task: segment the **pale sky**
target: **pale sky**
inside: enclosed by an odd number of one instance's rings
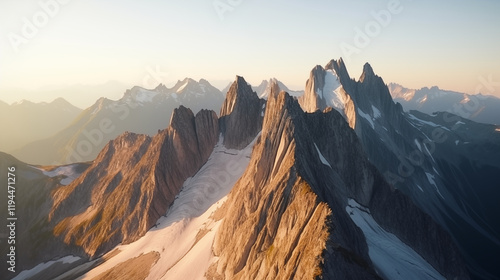
[[[274,76],[294,90],[303,89],[311,69],[317,64],[324,65],[331,59],[343,57],[353,78],[359,78],[364,63],[369,62],[386,83],[396,82],[410,88],[437,86],[444,89],[470,93],[480,92],[500,96],[500,1],[492,0],[467,1],[393,0],[374,1],[280,0],[192,0],[184,1],[150,0],[137,1],[125,0],[1,0],[0,8],[0,99],[9,103],[26,98],[35,101],[51,101],[50,89],[78,85],[99,85],[114,81],[122,83],[124,88],[105,95],[114,99],[119,98],[127,88],[134,85],[153,87],[160,82],[170,85],[187,77],[197,79],[204,78],[220,88],[240,74],[253,85]],[[80,107],[90,106],[97,98],[89,92],[87,99],[78,98],[68,91],[63,97]],[[482,86],[485,80],[493,81],[489,86]],[[24,89],[31,89],[30,94],[24,94]]]

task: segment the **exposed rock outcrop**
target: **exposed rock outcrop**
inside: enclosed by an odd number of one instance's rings
[[[362,279],[376,278],[367,255],[367,248],[361,232],[352,222],[346,212],[342,210],[341,203],[332,209],[325,198],[332,193],[333,186],[328,186],[327,182],[313,176],[306,179],[302,176],[300,171],[307,162],[301,157],[317,156],[314,146],[314,142],[307,130],[306,117],[295,100],[283,92],[270,95],[262,133],[254,148],[249,166],[245,173],[232,190],[226,207],[226,217],[219,231],[214,244],[214,253],[219,256],[219,261],[213,268],[223,279],[311,279],[317,276],[328,275],[341,278]],[[318,168],[323,171],[320,163],[310,169]],[[307,146],[309,151],[303,150]]]
[[[264,114],[264,110],[265,100],[260,99],[243,77],[237,76],[235,81],[231,86],[221,109],[220,116],[220,124],[221,130],[224,136],[224,140],[223,144],[228,148],[241,149],[247,146],[255,137],[262,127],[262,122]]]
[[[360,144],[370,160],[390,183],[392,188],[399,187],[401,191],[407,195],[422,209],[432,215],[433,219],[449,230],[447,216],[455,203],[446,198],[443,203],[441,199],[450,195],[437,178],[441,171],[437,171],[440,167],[431,156],[427,156],[435,143],[429,142],[427,147],[421,146],[422,141],[427,141],[434,138],[432,131],[426,134],[419,129],[420,124],[415,125],[415,117],[404,113],[400,104],[394,104],[388,89],[381,77],[377,76],[369,64],[365,64],[359,81],[351,80],[342,60],[331,60],[325,68],[327,76],[330,69],[338,79],[325,84],[324,88],[330,89],[335,88],[344,89],[335,91],[337,99],[344,101],[343,106],[335,106],[333,102],[331,107],[340,113],[355,131]],[[467,271],[463,269],[453,272],[447,267],[463,267],[463,262],[457,249],[447,234],[433,223],[432,227],[428,229],[428,234],[437,237],[431,243],[435,247],[426,247],[430,243],[424,244],[418,243],[422,238],[421,227],[413,228],[407,221],[414,219],[419,220],[422,227],[432,220],[427,216],[422,214],[412,203],[408,204],[410,199],[400,193],[389,196],[392,192],[385,187],[380,190],[382,180],[377,174],[374,178],[378,185],[372,189],[372,196],[380,198],[379,192],[385,193],[382,200],[391,201],[396,210],[404,205],[403,209],[396,211],[407,215],[399,216],[391,212],[395,210],[389,204],[387,209],[383,208],[384,203],[378,204],[371,198],[369,203],[364,205],[369,206],[375,219],[390,232],[398,232],[399,238],[411,246],[445,276],[467,277]],[[441,253],[447,250],[453,252],[457,257],[451,261],[447,262]],[[323,97],[326,93],[317,88],[316,95]],[[419,151],[418,163],[415,163],[415,153]],[[319,72],[316,67],[311,71],[312,75]],[[443,204],[448,204],[450,208],[446,210]],[[305,108],[312,112],[314,108]],[[325,108],[317,106],[316,110]],[[440,247],[445,242],[446,246]],[[303,101],[301,105],[308,103]],[[411,176],[408,180],[404,178]],[[379,211],[384,212],[382,216]]]
[[[53,233],[63,236],[66,243],[81,246],[89,256],[95,256],[107,251],[119,243],[129,243],[144,235],[154,224],[160,216],[165,214],[187,178],[194,175],[206,161],[218,139],[219,131],[217,116],[213,111],[202,110],[195,117],[189,108],[181,107],[174,110],[169,127],[153,137],[127,133],[108,143],[89,169],[80,177],[68,186],[60,188],[53,193],[54,205],[49,218],[57,223]]]
[[[322,95],[316,94],[320,91],[322,91],[325,85],[325,78],[326,72],[324,68],[318,65],[311,71],[309,78],[306,83],[305,91],[303,96],[299,97],[299,101],[303,110],[307,112],[313,112],[317,110],[323,110],[327,106],[325,101],[322,99]]]
[[[329,107],[335,108],[338,112],[342,114],[349,124],[351,128],[355,128],[357,119],[353,97],[349,94],[355,87],[355,82],[350,78],[342,58],[337,61],[332,59],[324,68],[318,65],[311,71],[310,76],[306,84],[306,89],[304,95],[298,98],[299,103],[304,111],[312,113],[318,110],[322,111]]]
[[[461,257],[448,234],[399,191],[392,190],[375,168],[367,160],[357,136],[338,112],[334,110],[305,115],[297,102],[282,91],[279,95],[271,94],[268,100],[262,133],[254,148],[249,166],[230,194],[226,208],[226,216],[216,238],[214,249],[219,261],[211,268],[223,279],[291,279],[309,279],[318,276],[328,279],[374,279],[378,277],[371,262],[364,234],[353,222],[345,210],[347,200],[351,198],[370,208],[374,217],[380,225],[397,235],[447,278],[458,277],[465,280],[467,276]]]

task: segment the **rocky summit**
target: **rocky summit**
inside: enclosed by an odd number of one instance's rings
[[[70,185],[57,189],[54,193],[54,206],[49,216],[50,220],[57,221],[53,234],[63,236],[65,243],[81,246],[87,255],[92,257],[108,251],[119,243],[130,243],[144,235],[167,210],[179,192],[185,180],[195,174],[206,161],[219,137],[217,116],[213,111],[201,110],[195,117],[190,109],[181,106],[173,112],[169,127],[153,137],[126,132],[116,139],[109,142],[86,172]]]
[[[259,98],[248,83],[241,77],[237,76],[235,81],[231,86],[224,101],[220,114],[220,122],[221,130],[224,136],[224,145],[229,148],[236,148],[240,149],[248,145],[261,129],[265,108],[265,100]]]
[[[426,214],[420,210],[403,194],[389,186],[373,165],[369,163],[355,134],[338,112],[331,110],[309,114],[304,113],[297,102],[283,91],[278,95],[269,97],[262,132],[255,144],[249,166],[230,194],[224,210],[225,218],[215,240],[214,251],[219,260],[211,267],[215,279],[311,279],[317,277],[325,279],[378,279],[377,271],[381,272],[380,263],[368,256],[369,247],[363,231],[358,228],[346,209],[351,198],[364,206],[381,228],[396,235],[430,263],[430,267],[437,269],[434,273],[450,278],[466,279],[468,275],[459,252],[449,235]],[[422,271],[421,278],[427,275]],[[424,240],[422,236],[432,237]],[[350,170],[356,170],[355,176]]]
[[[393,101],[388,86],[367,62],[358,80],[350,77],[343,59],[312,68],[303,93],[288,93],[285,86],[276,79],[266,81],[254,89],[239,75],[228,89],[218,117],[215,111],[197,108],[196,113],[181,105],[172,110],[168,126],[153,135],[124,132],[106,143],[93,160],[65,165],[42,166],[26,164],[7,154],[0,153],[0,168],[16,165],[20,177],[19,202],[28,205],[20,211],[18,242],[35,246],[19,245],[18,279],[103,279],[135,277],[141,279],[488,279],[497,274],[498,245],[498,205],[494,185],[499,170],[500,136],[497,126],[477,123],[445,111],[429,115],[416,111],[404,111],[400,104]],[[169,94],[169,100],[187,100],[203,91],[212,92],[208,81],[185,79],[170,89],[161,85],[151,92],[135,86],[120,100],[147,109]],[[117,105],[103,99],[99,103],[102,110]]]

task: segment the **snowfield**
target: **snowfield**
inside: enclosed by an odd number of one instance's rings
[[[375,130],[374,122],[369,114],[367,114],[360,109],[358,107],[357,111],[359,115],[360,116],[365,119],[369,123],[373,130],[374,128]]]
[[[336,73],[332,70],[326,70],[325,83],[324,87],[321,92],[318,92],[318,95],[326,100],[326,105],[335,109],[343,114],[344,109],[346,100],[342,92],[343,88]]]
[[[369,256],[373,263],[378,274],[385,279],[446,279],[441,275],[426,261],[410,247],[405,244],[396,236],[384,230],[372,217],[369,210],[359,204],[354,199],[349,199],[346,210],[353,221],[364,233],[369,250]]]
[[[157,221],[156,226],[147,232],[145,236],[133,243],[126,245],[120,245],[115,248],[121,251],[115,256],[78,279],[91,279],[121,263],[128,260],[150,252],[158,252],[160,256],[159,260],[153,265],[147,278],[151,280],[162,279],[205,279],[204,275],[210,265],[215,259],[212,253],[212,246],[216,232],[222,220],[216,222],[212,218],[212,214],[225,202],[227,195],[247,167],[254,142],[241,151],[227,149],[222,146],[222,137],[207,162],[194,177],[190,178],[185,182],[182,190],[167,213]]]
[[[61,166],[51,171],[47,171],[43,169],[37,167],[31,166],[33,168],[42,171],[44,175],[51,177],[54,177],[62,175],[66,176],[66,178],[62,179],[60,182],[61,185],[68,185],[81,175],[81,173],[76,171],[77,165],[79,164],[71,164],[69,165]]]

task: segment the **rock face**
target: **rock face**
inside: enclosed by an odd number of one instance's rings
[[[262,132],[254,147],[249,166],[230,194],[225,209],[225,218],[214,243],[214,252],[219,258],[210,270],[218,277],[224,279],[310,279],[316,277],[327,279],[377,279],[377,275],[368,254],[368,248],[363,233],[353,222],[345,210],[348,199],[352,198],[370,208],[374,217],[381,226],[394,233],[432,264],[436,269],[448,278],[468,278],[460,256],[449,236],[431,218],[421,211],[408,199],[398,191],[392,190],[375,168],[367,161],[356,135],[337,111],[329,110],[323,113],[304,114],[296,100],[284,93],[269,95]]]
[[[318,65],[311,71],[309,78],[306,83],[306,88],[303,96],[299,98],[299,101],[303,110],[309,112],[313,112],[317,110],[322,110],[326,108],[326,103],[324,99],[322,99],[322,95],[317,94],[318,91],[322,91],[325,85],[325,78],[326,72],[324,68]]]
[[[220,113],[220,125],[224,138],[224,145],[229,148],[241,149],[247,146],[255,137],[261,129],[264,112],[265,100],[259,98],[257,95],[242,77],[237,76],[235,81],[231,86],[227,94]]]
[[[317,65],[311,72],[310,77],[306,84],[306,89],[304,95],[299,98],[299,102],[303,110],[307,112],[314,112],[318,110],[322,111],[328,107],[334,108],[342,114],[346,119],[351,127],[355,128],[356,116],[354,102],[348,92],[351,92],[355,85],[354,81],[350,80],[347,70],[342,59],[338,61],[332,60],[324,67]]]
[[[366,64],[353,95],[358,116],[355,129],[370,159],[393,186],[409,196],[412,200],[450,232],[458,243],[467,261],[469,270],[477,277],[488,278],[498,273],[498,268],[488,262],[492,255],[486,255],[481,251],[500,253],[500,239],[494,235],[500,229],[500,225],[491,214],[500,211],[498,204],[491,202],[492,186],[497,185],[494,173],[500,172],[500,163],[492,159],[500,157],[500,135],[495,132],[496,126],[478,124],[448,113],[437,113],[431,116],[417,112],[405,113],[401,105],[393,102],[389,90],[382,79],[376,75],[370,65]]]
[[[492,186],[496,184],[493,173],[500,172],[500,165],[492,158],[500,156],[499,136],[495,126],[478,124],[448,113],[437,113],[431,116],[417,112],[406,113],[400,104],[393,101],[388,88],[381,77],[377,76],[369,64],[365,64],[359,82],[351,79],[342,61],[331,60],[324,69],[324,73],[316,67],[312,71],[311,80],[322,80],[315,77],[316,73],[326,77],[323,89],[341,88],[346,95],[343,106],[328,105],[340,113],[354,130],[370,162],[375,165],[389,184],[408,196],[417,205],[449,232],[457,242],[467,262],[467,267],[476,277],[487,278],[498,273],[497,268],[488,261],[495,253],[487,256],[479,252],[488,251],[500,252],[499,239],[495,233],[500,227],[493,217],[491,213],[498,213],[499,209],[491,200]],[[316,103],[303,100],[299,103],[310,112],[325,108],[317,105],[316,109],[303,105]],[[327,79],[331,68],[338,80]],[[320,87],[315,90],[316,96],[326,96]],[[408,230],[409,236],[401,239],[416,238]],[[440,262],[439,257],[435,257],[436,262]]]
[[[311,145],[310,153],[316,153],[312,141],[308,143],[297,143],[302,140],[305,127],[304,115],[297,102],[283,92],[280,94],[274,93],[269,96],[262,134],[255,145],[249,165],[245,173],[232,190],[227,203],[226,216],[214,243],[214,252],[220,259],[213,269],[224,279],[310,279],[323,274],[333,267],[323,266],[326,258],[337,258],[337,268],[334,275],[345,278],[349,275],[353,279],[366,279],[375,278],[375,272],[371,269],[370,262],[364,262],[367,258],[367,247],[363,240],[361,231],[352,223],[343,210],[333,214],[328,204],[317,193],[316,181],[312,182],[305,179],[299,172],[302,164],[298,154],[299,145]],[[361,261],[348,261],[349,256]],[[345,219],[337,218],[337,213]]]
[[[85,173],[68,186],[57,189],[53,194],[54,206],[48,218],[56,224],[54,232],[57,236],[62,236],[66,243],[82,247],[87,255],[92,257],[107,251],[119,243],[128,243],[134,241],[146,233],[155,223],[160,216],[164,215],[187,178],[194,175],[206,161],[218,139],[219,133],[218,120],[214,111],[201,110],[195,117],[189,108],[181,107],[174,110],[169,127],[153,137],[126,132],[116,139],[109,142]]]

